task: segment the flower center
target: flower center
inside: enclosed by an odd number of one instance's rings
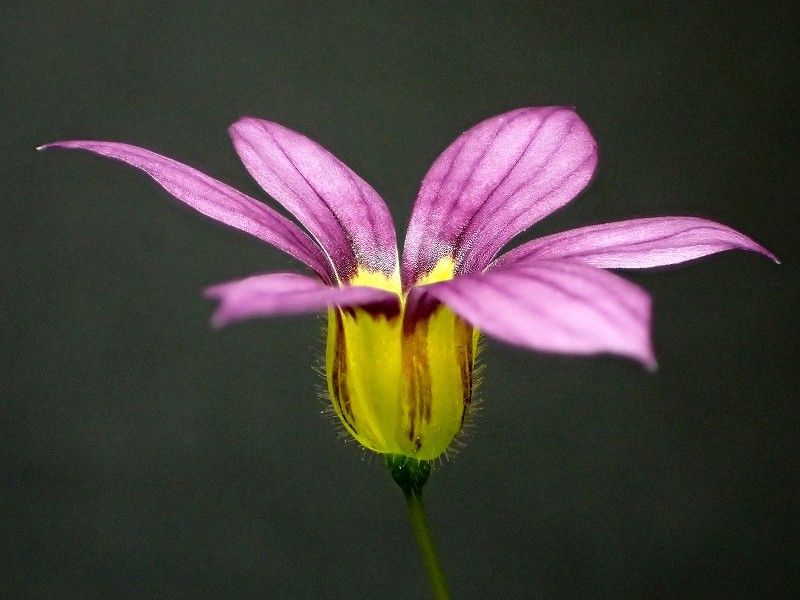
[[[474,364],[479,333],[442,304],[430,313],[409,318],[403,305],[394,315],[362,308],[350,309],[331,309],[328,314],[326,370],[328,387],[334,410],[349,433],[365,447],[378,453],[404,455],[422,460],[432,459],[445,452],[462,427],[472,401]]]

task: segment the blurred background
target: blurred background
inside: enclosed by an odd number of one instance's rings
[[[749,234],[784,259],[780,267],[750,253],[727,253],[677,268],[624,274],[653,293],[658,370],[654,375],[621,358],[558,358],[486,342],[482,409],[461,453],[437,468],[427,489],[428,508],[455,598],[783,597],[797,595],[800,347],[798,243],[798,20],[790,3],[733,8],[727,3],[635,5],[588,3],[326,3],[198,2],[183,4],[106,2],[5,2],[0,10],[0,95],[2,376],[0,394],[0,595],[11,598],[231,598],[236,597],[421,598],[429,594],[400,496],[380,460],[339,439],[319,393],[323,319],[311,317],[257,321],[214,332],[201,289],[218,281],[297,266],[290,259],[257,241],[196,215],[131,168],[82,153],[35,153],[36,145],[68,137],[128,141],[177,158],[269,203],[237,159],[225,128],[244,113],[278,121],[319,141],[373,185],[388,202],[402,236],[420,180],[435,157],[456,135],[479,120],[519,106],[573,104],[592,129],[602,150],[598,175],[578,199],[521,236],[521,240],[576,226],[632,217],[679,214],[711,217]]]

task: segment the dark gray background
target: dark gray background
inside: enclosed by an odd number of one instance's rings
[[[387,199],[402,235],[420,179],[433,159],[458,133],[482,118],[524,105],[573,104],[593,130],[602,149],[598,177],[579,199],[522,236],[528,238],[568,227],[638,216],[688,214],[714,218],[746,232],[784,258],[780,267],[750,253],[728,253],[678,268],[629,274],[654,295],[657,374],[615,358],[577,359],[534,354],[488,342],[482,410],[462,452],[434,473],[426,498],[455,597],[778,597],[798,591],[798,339],[798,23],[788,3],[768,10],[661,3],[655,8],[566,3],[460,3],[332,4],[209,2],[178,4],[106,2],[9,2],[0,13],[2,40],[2,333],[0,594],[24,598],[249,597],[421,598],[428,593],[400,497],[378,460],[339,440],[317,396],[322,320],[309,317],[254,322],[218,332],[207,326],[211,308],[199,295],[203,287],[225,279],[295,266],[290,259],[246,236],[196,216],[131,169],[84,154],[33,151],[41,142],[74,137],[124,140],[163,152],[262,198],[229,145],[225,126],[245,113],[278,121],[316,138],[368,180]]]

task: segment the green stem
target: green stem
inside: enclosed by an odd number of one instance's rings
[[[435,600],[449,600],[450,596],[446,584],[443,571],[437,555],[431,530],[424,510],[421,493],[409,492],[405,494],[411,524],[432,589]]]
[[[389,471],[395,481],[401,488],[406,498],[409,516],[412,527],[420,552],[423,563],[430,582],[435,600],[450,600],[443,572],[436,551],[431,530],[424,509],[422,499],[422,489],[428,480],[431,469],[431,462],[400,455],[387,455],[386,460]]]

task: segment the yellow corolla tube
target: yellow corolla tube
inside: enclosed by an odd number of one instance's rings
[[[334,410],[348,432],[363,446],[378,453],[406,456],[429,461],[445,452],[462,428],[472,403],[474,367],[479,333],[442,304],[411,315],[402,301],[398,310],[389,312],[364,308],[348,309],[334,308],[328,312],[326,364],[327,383]],[[386,281],[385,289],[395,289],[393,283]],[[379,283],[372,279],[369,284]]]

